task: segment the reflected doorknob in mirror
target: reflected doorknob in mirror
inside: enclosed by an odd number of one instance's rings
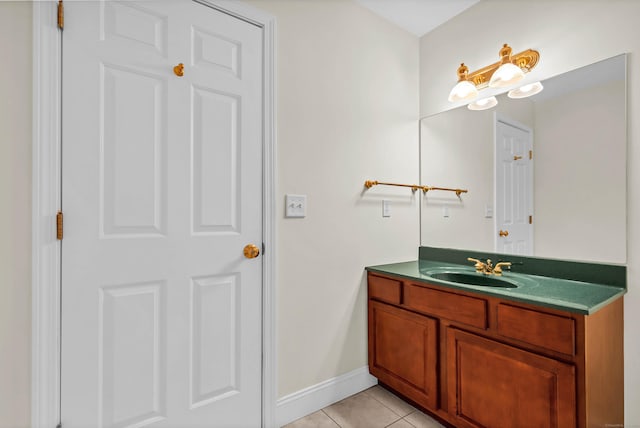
[[[499,232],[499,236],[504,237],[508,236],[509,234],[508,230],[502,231],[504,230],[500,230]]]
[[[251,259],[256,258],[260,254],[260,250],[256,245],[252,244],[249,244],[244,247],[243,253],[246,258]]]

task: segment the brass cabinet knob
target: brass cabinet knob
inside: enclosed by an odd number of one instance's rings
[[[243,252],[245,257],[249,259],[257,258],[260,253],[260,250],[256,245],[252,244],[247,244],[244,248]]]
[[[499,232],[499,236],[504,237],[508,236],[509,234],[509,232],[505,230],[506,231],[500,230]]]
[[[180,77],[182,77],[184,74],[184,64],[182,63],[180,63],[173,68],[174,74],[175,74]]]

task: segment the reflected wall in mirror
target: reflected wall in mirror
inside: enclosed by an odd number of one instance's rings
[[[510,100],[505,93],[498,97],[499,104],[491,110],[471,111],[465,106],[421,119],[420,156],[421,185],[467,188],[470,192],[458,198],[454,194],[429,192],[424,195],[421,205],[421,245],[502,253],[500,228],[496,221],[499,216],[514,220],[514,224],[525,222],[531,236],[531,251],[505,246],[503,252],[524,253],[538,257],[613,263],[626,263],[626,152],[627,148],[626,123],[626,55],[621,55],[545,80],[543,92],[528,98]],[[506,166],[496,156],[497,121],[503,121],[532,132],[532,160],[524,159]],[[518,167],[516,163],[530,162],[532,189],[529,202],[524,198],[497,212],[504,188],[496,184],[500,169]],[[512,180],[507,185],[520,185],[524,180]],[[517,149],[512,154],[517,157],[522,155]]]

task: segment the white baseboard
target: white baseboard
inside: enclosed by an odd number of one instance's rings
[[[276,416],[277,426],[281,427],[295,420],[307,415],[315,412],[325,407],[377,384],[377,379],[369,374],[368,365],[293,393],[279,399],[276,404]]]

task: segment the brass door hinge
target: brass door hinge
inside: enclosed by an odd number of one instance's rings
[[[56,234],[57,240],[62,240],[63,238],[63,212],[59,211],[56,216]]]
[[[532,217],[530,214],[529,219],[529,224],[532,224]]]
[[[531,150],[529,150],[529,159],[531,160],[533,156],[533,151]]]
[[[59,0],[57,10],[57,24],[59,29],[62,30],[64,29],[64,8],[63,1]]]

